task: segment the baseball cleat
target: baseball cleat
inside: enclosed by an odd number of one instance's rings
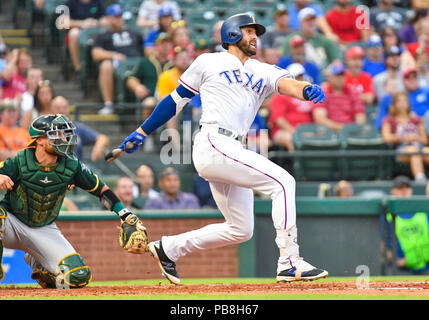
[[[302,258],[298,258],[291,262],[292,267],[288,269],[280,271],[276,278],[276,282],[282,282],[303,281],[310,281],[328,277],[328,272],[325,270],[316,268],[303,260]]]
[[[173,284],[178,285],[180,284],[180,279],[178,274],[176,270],[176,264],[167,257],[163,249],[161,241],[157,241],[153,242],[150,242],[148,246],[149,251],[154,258],[157,262],[162,272],[162,275]]]

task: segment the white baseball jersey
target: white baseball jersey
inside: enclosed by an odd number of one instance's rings
[[[183,74],[179,79],[180,83],[195,94],[201,93],[202,111],[200,124],[217,124],[223,128],[235,131],[241,135],[245,135],[249,129],[261,104],[267,96],[277,91],[278,81],[284,77],[290,77],[288,71],[279,67],[261,62],[255,59],[248,59],[244,64],[235,56],[226,52],[206,53],[199,56]]]

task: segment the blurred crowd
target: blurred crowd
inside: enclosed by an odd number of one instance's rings
[[[336,0],[321,2],[314,0],[292,0],[278,3],[270,16],[271,25],[267,25],[267,32],[259,38],[258,51],[254,58],[287,69],[292,77],[320,84],[326,93],[325,103],[315,105],[309,102],[275,94],[264,102],[249,133],[249,139],[255,151],[260,152],[261,134],[269,146],[279,146],[290,151],[294,151],[293,136],[299,125],[309,123],[324,125],[339,133],[347,123],[373,124],[381,134],[385,142],[393,145],[402,152],[427,152],[429,125],[429,21],[427,1],[404,1],[384,0],[370,1]],[[79,38],[84,29],[100,27],[99,32],[94,35],[90,56],[96,65],[102,108],[98,109],[98,114],[113,114],[118,99],[115,72],[127,61],[137,61],[124,79],[128,102],[138,102],[143,108],[142,121],[148,117],[157,103],[177,86],[179,77],[199,54],[224,51],[221,45],[220,30],[223,20],[213,23],[211,37],[196,38],[178,0],[142,0],[132,26],[127,19],[123,1],[106,3],[102,0],[68,0],[69,16],[64,18],[69,28],[63,41],[67,47],[74,78],[78,81],[83,77],[79,47]],[[61,111],[67,114],[69,106],[80,101],[67,102],[44,75],[44,70],[33,64],[31,49],[10,48],[0,39],[0,126],[0,160],[6,159],[25,146],[29,138],[27,131],[32,119],[41,114]],[[79,122],[78,131],[81,145],[96,145],[91,158],[95,161],[102,157],[102,149],[109,145],[109,138]],[[398,161],[410,163],[413,179],[426,182],[425,166],[429,161],[429,157],[418,155],[398,157]],[[201,111],[201,101],[198,94],[189,104],[185,116],[198,122]],[[178,121],[176,116],[167,123],[167,128],[178,128]],[[44,0],[34,0],[35,9],[43,10]],[[145,147],[150,150],[152,143],[149,137]],[[63,109],[57,109],[56,104],[64,104]],[[361,9],[358,4],[364,4],[368,10]]]

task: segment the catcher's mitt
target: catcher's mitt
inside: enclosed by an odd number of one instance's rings
[[[130,214],[124,222],[123,220],[120,227],[119,242],[120,246],[127,250],[128,252],[133,253],[140,254],[148,251],[148,240],[147,233],[146,229],[136,215]]]

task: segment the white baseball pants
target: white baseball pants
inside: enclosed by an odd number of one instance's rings
[[[296,242],[296,232],[295,179],[285,170],[265,157],[252,151],[245,149],[239,141],[218,133],[218,125],[203,125],[201,131],[196,135],[193,150],[193,161],[196,169],[200,176],[209,181],[214,199],[225,219],[225,223],[210,224],[200,229],[172,236],[162,236],[162,242],[165,253],[172,261],[176,261],[181,257],[194,251],[215,248],[246,241],[252,237],[254,225],[253,209],[254,205],[253,190],[269,197],[272,199],[272,217],[274,226],[277,232],[276,242],[280,250],[279,264],[287,263],[287,257],[291,255],[298,256],[298,246]],[[282,270],[282,265],[277,267]]]

